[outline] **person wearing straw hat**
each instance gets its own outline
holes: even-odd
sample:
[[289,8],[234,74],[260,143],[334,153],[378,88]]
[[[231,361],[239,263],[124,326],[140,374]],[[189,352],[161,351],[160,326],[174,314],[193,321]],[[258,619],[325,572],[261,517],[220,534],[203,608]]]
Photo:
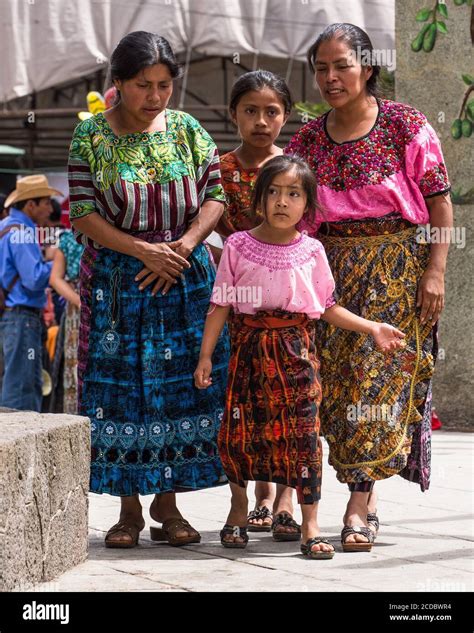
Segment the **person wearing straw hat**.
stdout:
[[4,371],[0,405],[15,409],[40,411],[42,396],[42,337],[41,314],[46,302],[46,289],[48,285],[53,262],[44,260],[36,235],[37,226],[44,226],[52,211],[51,196],[63,194],[50,186],[46,176],[37,174],[18,179],[16,189],[6,198],[5,205],[10,211],[9,216],[0,222],[0,285],[3,290],[4,309],[0,322],[0,344],[3,350]]

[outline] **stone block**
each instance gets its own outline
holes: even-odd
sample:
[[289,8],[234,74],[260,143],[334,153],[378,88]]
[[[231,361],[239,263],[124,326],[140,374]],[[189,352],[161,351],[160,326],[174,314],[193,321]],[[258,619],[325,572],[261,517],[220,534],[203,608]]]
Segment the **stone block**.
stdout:
[[90,468],[90,424],[88,418],[62,414],[43,414],[22,411],[10,412],[1,411],[0,416],[0,591],[26,590],[37,583],[51,580],[87,558],[88,542],[88,495]]

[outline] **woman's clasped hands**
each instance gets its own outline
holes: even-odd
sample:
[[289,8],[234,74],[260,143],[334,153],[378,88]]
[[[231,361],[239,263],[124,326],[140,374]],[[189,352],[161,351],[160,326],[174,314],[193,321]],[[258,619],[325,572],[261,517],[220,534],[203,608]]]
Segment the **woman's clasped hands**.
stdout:
[[184,271],[192,265],[187,260],[193,249],[191,245],[187,243],[185,239],[182,238],[172,242],[148,243],[144,248],[144,253],[140,258],[144,265],[144,267],[135,278],[136,281],[140,282],[139,289],[143,290],[154,283],[151,293],[154,296],[160,289],[164,296],[174,284],[177,283],[179,277],[184,278]]

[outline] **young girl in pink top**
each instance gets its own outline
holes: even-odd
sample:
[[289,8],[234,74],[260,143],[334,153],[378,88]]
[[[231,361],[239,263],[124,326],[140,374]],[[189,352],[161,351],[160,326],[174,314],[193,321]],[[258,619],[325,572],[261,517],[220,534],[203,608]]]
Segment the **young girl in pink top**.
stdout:
[[259,172],[252,203],[253,212],[262,211],[264,219],[255,229],[232,234],[226,241],[213,290],[211,307],[206,320],[199,362],[194,375],[196,386],[203,390],[211,385],[212,353],[232,307],[235,315],[231,325],[232,355],[230,360],[224,417],[218,437],[219,453],[232,490],[232,506],[220,537],[224,547],[244,548],[248,541],[246,526],[247,506],[246,484],[248,480],[273,481],[296,489],[303,516],[301,552],[311,558],[332,558],[335,549],[320,534],[316,518],[321,486],[322,449],[319,437],[319,409],[321,390],[318,373],[319,365],[315,333],[316,320],[320,318],[336,326],[370,335],[381,350],[387,352],[401,347],[404,334],[390,325],[366,320],[337,305],[333,296],[334,282],[323,247],[319,241],[299,232],[296,227],[304,215],[311,217],[316,207],[314,175],[302,159],[289,156],[279,156],[270,160]]

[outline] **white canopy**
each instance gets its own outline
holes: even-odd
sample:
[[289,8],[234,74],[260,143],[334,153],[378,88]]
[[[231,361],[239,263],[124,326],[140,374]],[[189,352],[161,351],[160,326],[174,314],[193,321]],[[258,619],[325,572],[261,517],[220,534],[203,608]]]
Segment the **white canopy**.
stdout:
[[167,38],[176,53],[195,51],[201,54],[231,57],[235,54],[256,54],[302,60],[318,33],[332,22],[351,22],[367,30],[376,49],[394,49],[394,0],[25,0],[0,0],[2,19],[0,25],[1,72],[0,77],[0,101],[5,101],[53,86],[91,73],[107,61],[119,40],[127,33],[138,30],[154,31]]

